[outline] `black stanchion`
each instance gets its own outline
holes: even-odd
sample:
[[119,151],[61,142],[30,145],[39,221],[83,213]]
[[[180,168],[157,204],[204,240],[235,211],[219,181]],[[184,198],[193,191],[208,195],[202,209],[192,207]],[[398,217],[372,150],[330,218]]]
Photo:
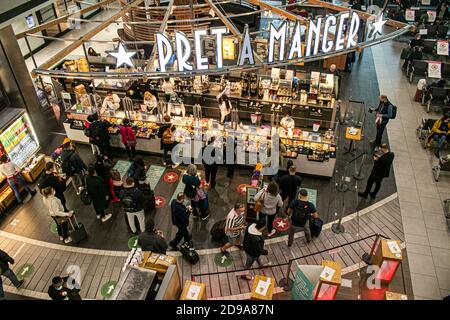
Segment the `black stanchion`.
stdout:
[[284,278],[280,279],[279,284],[278,282],[279,287],[284,287],[282,288],[286,291],[290,291],[292,289],[293,281],[289,276],[290,274],[291,267],[293,260],[291,259],[290,258],[287,270],[286,275]]
[[365,176],[362,171],[366,155],[366,153],[364,153],[362,158],[361,163],[358,170],[354,173],[353,177],[354,179],[359,181],[364,179],[365,177]]
[[377,234],[373,245],[370,253],[364,253],[362,257],[362,260],[368,265],[372,265],[372,260],[373,254],[377,244],[380,237],[380,236],[381,235]]

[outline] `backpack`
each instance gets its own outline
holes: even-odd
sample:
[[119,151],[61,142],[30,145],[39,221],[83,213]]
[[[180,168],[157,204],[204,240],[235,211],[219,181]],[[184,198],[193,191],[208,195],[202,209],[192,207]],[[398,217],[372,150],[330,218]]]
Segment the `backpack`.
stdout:
[[392,115],[390,119],[395,119],[397,114],[397,106],[392,105]]
[[293,209],[292,218],[292,224],[297,227],[304,227],[309,217],[308,213],[306,210],[307,207],[305,203],[304,205],[296,205]]
[[316,219],[311,219],[310,224],[310,228],[311,236],[314,237],[318,237],[320,234],[322,229],[323,223],[323,221],[319,218],[314,218]]
[[76,173],[75,168],[71,160],[72,157],[74,153],[74,151],[72,151],[72,152],[62,163],[61,168],[63,173],[70,177],[71,177]]
[[172,131],[171,127],[167,128],[163,131],[162,139],[164,144],[171,144],[173,143],[172,136]]
[[137,206],[137,204],[132,194],[125,194],[124,198],[122,200],[122,205],[125,212],[136,212],[138,211]]
[[210,231],[210,234],[213,240],[218,241],[220,241],[225,238],[226,234],[225,232],[226,220],[224,219],[225,220],[220,220],[215,223],[212,227]]

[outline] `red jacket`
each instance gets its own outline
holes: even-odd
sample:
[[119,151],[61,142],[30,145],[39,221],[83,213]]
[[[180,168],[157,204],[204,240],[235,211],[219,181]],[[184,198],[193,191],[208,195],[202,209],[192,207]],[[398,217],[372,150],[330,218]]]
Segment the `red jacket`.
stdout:
[[124,144],[128,143],[126,142],[129,141],[136,141],[136,136],[133,129],[131,127],[121,126],[120,127],[121,139]]

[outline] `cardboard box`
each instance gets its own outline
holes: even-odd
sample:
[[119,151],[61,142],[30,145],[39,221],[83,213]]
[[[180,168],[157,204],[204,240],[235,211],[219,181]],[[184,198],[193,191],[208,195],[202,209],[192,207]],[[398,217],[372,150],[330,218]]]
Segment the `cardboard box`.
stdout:
[[206,291],[206,285],[202,283],[195,282],[188,280],[187,280],[184,285],[182,293],[180,297],[180,300],[206,300],[205,289]]
[[272,297],[275,283],[275,279],[270,277],[260,276],[262,275],[256,275],[254,279],[253,285],[251,293],[251,299],[262,300],[272,300]]
[[160,254],[149,252],[144,252],[144,258],[142,263],[140,266],[144,268],[154,270],[158,272],[160,274],[165,274],[167,270],[170,265],[176,264],[176,258],[171,256]]

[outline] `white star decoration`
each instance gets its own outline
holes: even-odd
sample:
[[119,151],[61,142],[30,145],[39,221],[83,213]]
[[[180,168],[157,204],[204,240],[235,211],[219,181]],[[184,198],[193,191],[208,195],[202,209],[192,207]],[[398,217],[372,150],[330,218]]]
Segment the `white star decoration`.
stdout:
[[379,20],[377,22],[373,23],[374,30],[373,32],[381,35],[382,33],[382,27],[387,21],[388,20],[383,20],[383,13],[381,13]]
[[125,64],[132,68],[134,68],[134,66],[130,58],[134,56],[134,55],[138,52],[134,51],[127,52],[124,47],[122,43],[119,43],[118,50],[118,52],[108,52],[108,54],[116,58],[117,59],[116,68],[118,68],[122,65]]
[[278,223],[277,221],[278,227],[283,228],[285,228],[286,224],[285,222],[281,220],[282,221],[278,221]]
[[241,192],[246,192],[246,187],[242,187],[241,190]]
[[156,205],[159,205],[163,202],[159,199],[156,199],[155,201]]
[[167,179],[171,181],[174,180],[175,176],[173,175],[169,175],[168,174]]

